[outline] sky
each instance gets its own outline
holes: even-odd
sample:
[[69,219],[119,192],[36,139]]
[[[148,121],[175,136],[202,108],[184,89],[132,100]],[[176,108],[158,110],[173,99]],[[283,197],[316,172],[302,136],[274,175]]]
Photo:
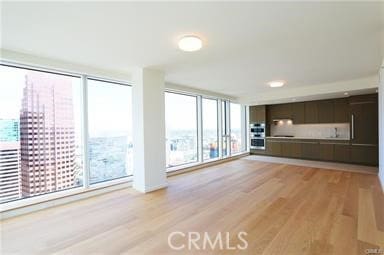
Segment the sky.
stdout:
[[18,119],[20,111],[21,104],[22,90],[24,86],[25,78],[24,79],[25,74],[25,70],[16,68],[12,68],[0,66],[0,118],[7,119],[14,119],[14,118]]
[[[165,93],[165,108],[166,124],[167,128],[172,129],[196,129],[197,123],[196,117],[197,107],[197,98],[194,96],[185,95],[173,93]],[[209,129],[217,129],[217,115],[216,100],[207,99],[203,98],[202,110],[203,118],[203,124],[204,128]],[[240,104],[230,103],[231,121],[231,126],[234,130],[240,128],[241,122],[241,108]]]
[[132,89],[130,86],[115,84],[92,80],[88,80],[88,119],[89,133],[90,137],[99,137],[115,135],[126,135],[131,136],[132,134]]

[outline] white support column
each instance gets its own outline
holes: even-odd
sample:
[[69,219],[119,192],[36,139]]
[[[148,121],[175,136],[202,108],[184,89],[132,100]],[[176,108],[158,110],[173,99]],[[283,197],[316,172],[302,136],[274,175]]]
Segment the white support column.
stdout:
[[142,192],[148,192],[167,187],[166,172],[165,137],[165,117],[164,94],[164,74],[162,71],[144,68],[136,70],[134,75],[133,96],[132,98],[133,104],[133,166],[134,170],[133,175],[133,187]]

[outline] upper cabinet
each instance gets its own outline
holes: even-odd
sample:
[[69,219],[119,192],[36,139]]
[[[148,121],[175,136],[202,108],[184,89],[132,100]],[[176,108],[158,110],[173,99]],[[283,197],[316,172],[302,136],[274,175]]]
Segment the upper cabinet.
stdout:
[[266,122],[266,107],[265,105],[261,105],[259,106],[250,106],[249,111],[249,115],[250,123],[255,123]]
[[322,101],[317,101],[318,117],[318,123],[334,123],[334,100],[320,100]]
[[316,124],[314,123],[319,123],[318,114],[318,106],[317,101],[308,101],[310,102],[305,102],[305,123],[311,123]]
[[[269,123],[273,123],[273,120],[286,119],[292,119],[294,124],[306,124],[329,123],[349,123],[354,119],[356,141],[360,143],[359,139],[361,136],[365,137],[372,136],[372,138],[367,139],[363,138],[370,144],[374,142],[371,140],[377,136],[377,94],[370,94],[372,95],[353,96],[355,97],[312,101],[292,103],[283,104],[269,105],[262,109],[267,112],[267,119]],[[364,130],[364,134],[359,134],[360,130]],[[254,115],[251,108],[250,113],[252,117]],[[365,131],[370,130],[369,133]]]
[[268,106],[268,119],[271,124],[274,121],[272,120],[281,119],[291,119],[292,112],[291,105],[292,104],[279,104],[275,105],[272,105]]
[[334,100],[334,122],[337,123],[347,123],[350,121],[350,117],[349,106],[348,98],[340,98]]
[[300,102],[298,103],[292,103],[291,105],[292,115],[291,113],[292,120],[294,124],[304,124],[305,122],[305,104],[304,102]]

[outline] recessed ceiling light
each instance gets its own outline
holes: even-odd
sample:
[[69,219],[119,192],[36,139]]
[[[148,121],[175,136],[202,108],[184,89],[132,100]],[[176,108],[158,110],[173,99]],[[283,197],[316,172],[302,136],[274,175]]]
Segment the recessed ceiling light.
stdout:
[[347,92],[345,92],[344,95],[346,95],[346,96],[350,94]]
[[268,83],[270,87],[274,88],[277,87],[282,87],[285,83],[285,81],[280,80],[278,81],[272,81]]
[[181,50],[189,52],[197,51],[201,49],[202,47],[202,41],[199,37],[191,35],[187,35],[187,36],[182,37],[179,41],[178,45]]

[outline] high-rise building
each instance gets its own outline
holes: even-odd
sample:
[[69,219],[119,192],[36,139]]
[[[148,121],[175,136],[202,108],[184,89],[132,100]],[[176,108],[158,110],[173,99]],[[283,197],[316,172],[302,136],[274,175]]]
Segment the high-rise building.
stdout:
[[0,119],[0,202],[3,202],[20,198],[21,194],[20,177],[20,152],[19,129],[19,121],[14,119]]
[[75,186],[75,145],[74,110],[72,96],[72,88],[71,77],[61,76],[53,74],[37,72],[28,72],[25,77],[25,86],[23,92],[20,120],[21,152],[21,169],[22,191],[22,196],[31,196],[69,188]]

